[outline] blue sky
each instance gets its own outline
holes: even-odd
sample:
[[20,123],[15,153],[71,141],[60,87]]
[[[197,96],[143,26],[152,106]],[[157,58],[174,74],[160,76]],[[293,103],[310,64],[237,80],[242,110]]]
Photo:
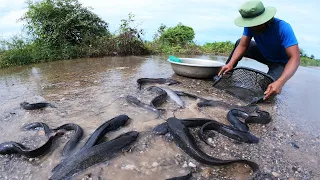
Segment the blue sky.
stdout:
[[[140,25],[139,27],[145,30],[145,39],[150,40],[157,29],[162,23],[169,27],[174,26],[180,22],[193,28],[196,34],[195,40],[198,44],[202,44],[206,42],[220,41],[224,41],[228,40],[233,41],[237,40],[241,35],[243,29],[234,25],[234,19],[239,15],[238,8],[245,0],[234,0],[230,1],[222,0],[116,0],[114,1],[110,0],[106,1],[96,0],[79,0],[83,5],[92,7],[94,12],[104,20],[109,23],[111,31],[115,31],[119,26],[120,20],[126,18],[130,12],[134,14],[137,21]],[[313,54],[316,58],[320,59],[320,38],[319,34],[320,26],[320,18],[316,18],[318,8],[320,4],[319,0],[311,0],[307,1],[297,0],[263,0],[264,6],[273,6],[277,8],[277,13],[275,17],[282,19],[290,23],[294,30],[300,46],[309,55]],[[16,20],[21,17],[26,10],[26,5],[24,0],[0,0],[0,38],[7,38],[17,34],[21,34],[23,22],[17,22]]]

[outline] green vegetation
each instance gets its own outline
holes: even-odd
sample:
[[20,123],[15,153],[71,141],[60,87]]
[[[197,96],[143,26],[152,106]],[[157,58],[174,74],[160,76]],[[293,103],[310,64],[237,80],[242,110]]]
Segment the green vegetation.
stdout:
[[207,43],[202,46],[202,51],[205,53],[222,54],[227,54],[231,53],[231,52],[233,49],[235,44],[230,41],[225,41],[227,42],[219,42]]
[[179,46],[184,46],[192,42],[195,36],[194,30],[190,27],[186,26],[181,23],[180,22],[177,26],[170,28],[166,29],[162,29],[164,30],[162,34],[160,35],[159,40],[161,42],[172,46],[176,46],[181,45]]
[[122,19],[118,32],[113,34],[108,31],[108,23],[104,21],[95,14],[91,12],[89,8],[84,7],[76,0],[44,0],[39,2],[27,1],[28,10],[20,20],[26,22],[25,29],[27,30],[28,38],[14,37],[10,40],[6,41],[1,41],[0,58],[0,67],[5,67],[35,63],[58,60],[79,58],[86,57],[99,57],[117,54],[122,55],[145,54],[149,53],[141,38],[142,30],[138,30],[137,27],[133,27],[133,15],[129,14],[129,19]]
[[234,46],[234,44],[230,42],[222,42],[206,43],[205,45],[201,46],[193,42],[195,35],[194,30],[190,27],[186,26],[179,22],[175,27],[168,28],[162,24],[158,29],[154,37],[152,42],[147,42],[146,45],[152,54],[218,54],[225,55],[231,52],[231,51]]
[[301,57],[301,65],[304,66],[320,66],[320,60],[312,59],[308,57]]
[[[165,54],[170,54],[174,55],[181,54],[202,54],[229,55],[235,44],[229,41],[221,42],[209,42],[203,45],[197,45],[194,41],[195,33],[193,29],[180,23],[173,27],[167,27],[161,24],[154,36],[152,41],[144,41],[142,38],[144,31],[137,26],[134,19],[134,15],[129,14],[128,19],[122,19],[118,30],[113,33],[109,31],[107,22],[102,19],[92,12],[90,8],[84,7],[76,0],[43,0],[35,2],[31,0],[27,2],[28,10],[20,20],[25,22],[24,26],[27,33],[28,37],[14,36],[10,40],[0,41],[0,68],[6,67],[58,60],[91,57],[97,57],[117,55],[125,56],[130,55]],[[320,66],[320,60],[315,60],[313,55],[309,56],[300,48],[301,60],[301,65],[306,66]]]

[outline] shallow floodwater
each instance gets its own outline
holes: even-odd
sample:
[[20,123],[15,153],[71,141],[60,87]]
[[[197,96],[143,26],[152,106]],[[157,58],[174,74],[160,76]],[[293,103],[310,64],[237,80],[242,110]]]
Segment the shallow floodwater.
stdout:
[[[152,135],[150,131],[154,126],[163,122],[168,118],[174,115],[179,118],[204,117],[213,119],[228,124],[226,120],[226,110],[218,108],[204,108],[198,109],[194,100],[185,97],[181,98],[186,104],[186,108],[177,110],[178,106],[170,100],[160,108],[167,109],[163,119],[157,119],[155,114],[146,110],[127,103],[125,99],[126,94],[134,96],[147,104],[156,95],[146,90],[147,85],[143,86],[142,91],[137,89],[137,79],[146,77],[153,78],[172,78],[182,82],[182,85],[174,85],[169,88],[199,95],[208,99],[214,99],[244,106],[243,102],[212,88],[211,80],[200,80],[187,78],[175,75],[165,57],[159,56],[133,57],[111,57],[91,59],[81,59],[66,61],[60,61],[6,69],[0,70],[0,127],[1,135],[0,142],[13,141],[22,143],[29,147],[35,148],[44,143],[46,139],[41,131],[24,131],[20,128],[25,124],[39,121],[47,123],[52,128],[68,123],[75,123],[81,126],[85,133],[78,147],[82,146],[91,133],[104,122],[121,114],[127,114],[131,119],[128,125],[116,131],[107,134],[107,139],[111,139],[125,132],[134,130],[140,132],[140,136],[129,152],[125,152],[109,161],[95,165],[76,175],[74,179],[121,179],[142,180],[146,179],[163,180],[171,177],[185,175],[190,172],[194,172],[193,179],[247,179],[253,177],[249,168],[241,164],[236,164],[224,167],[211,167],[203,165],[189,157],[166,137]],[[258,144],[243,144],[236,143],[225,137],[217,135],[212,140],[213,148],[199,141],[198,143],[205,152],[217,158],[228,159],[244,158],[258,163],[262,172],[255,179],[272,178],[319,179],[319,169],[320,125],[318,115],[320,95],[320,69],[300,67],[297,73],[287,84],[280,95],[273,101],[259,105],[262,109],[271,113],[273,121],[266,125],[250,125],[250,131],[261,139]],[[61,152],[64,145],[73,133],[68,133],[56,141],[47,155],[41,158],[29,159],[15,155],[0,156],[0,179],[48,179],[51,175],[51,171],[62,159]],[[46,101],[54,104],[57,108],[47,108],[43,110],[27,111],[20,108],[19,104],[24,101],[33,102]],[[268,67],[245,58],[239,65],[254,67],[266,72]],[[225,62],[226,57],[216,56],[193,56],[198,58],[211,59]]]

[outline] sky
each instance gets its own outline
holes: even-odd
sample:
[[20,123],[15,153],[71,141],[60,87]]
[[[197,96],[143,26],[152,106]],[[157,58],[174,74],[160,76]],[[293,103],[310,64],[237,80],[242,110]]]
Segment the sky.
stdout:
[[[122,19],[127,19],[129,13],[135,14],[136,23],[140,29],[144,29],[145,34],[143,39],[151,40],[153,35],[161,24],[171,27],[175,26],[180,22],[185,25],[192,27],[195,32],[195,42],[198,44],[203,44],[207,42],[222,41],[230,41],[235,42],[242,34],[243,28],[239,27],[234,24],[234,19],[240,15],[238,9],[245,0],[234,0],[230,1],[224,0],[113,0],[104,1],[98,0],[79,0],[80,3],[87,7],[91,7],[93,12],[105,21],[109,23],[109,28],[113,33],[118,29]],[[306,1],[298,0],[266,0],[262,1],[265,6],[274,6],[277,10],[275,17],[287,22],[292,26],[300,46],[309,56],[313,54],[315,58],[320,59],[320,37],[319,33],[320,27],[320,18],[317,18],[317,11],[320,4],[320,0],[310,0]],[[23,27],[24,22],[17,21],[27,10],[25,0],[0,0],[0,38],[9,38],[15,35],[24,34]]]

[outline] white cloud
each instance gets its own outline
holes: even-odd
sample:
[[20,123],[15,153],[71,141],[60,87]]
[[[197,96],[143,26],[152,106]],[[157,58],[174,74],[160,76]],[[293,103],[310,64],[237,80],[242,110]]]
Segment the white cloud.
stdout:
[[21,9],[24,7],[26,7],[26,4],[24,0],[0,0],[0,12],[1,16],[2,14],[7,12],[16,10]]
[[0,18],[0,23],[2,28],[12,28],[21,27],[23,24],[23,22],[19,22],[18,19],[21,18],[26,11],[26,9],[20,9],[22,10],[18,10],[9,12],[3,16],[1,17]]

